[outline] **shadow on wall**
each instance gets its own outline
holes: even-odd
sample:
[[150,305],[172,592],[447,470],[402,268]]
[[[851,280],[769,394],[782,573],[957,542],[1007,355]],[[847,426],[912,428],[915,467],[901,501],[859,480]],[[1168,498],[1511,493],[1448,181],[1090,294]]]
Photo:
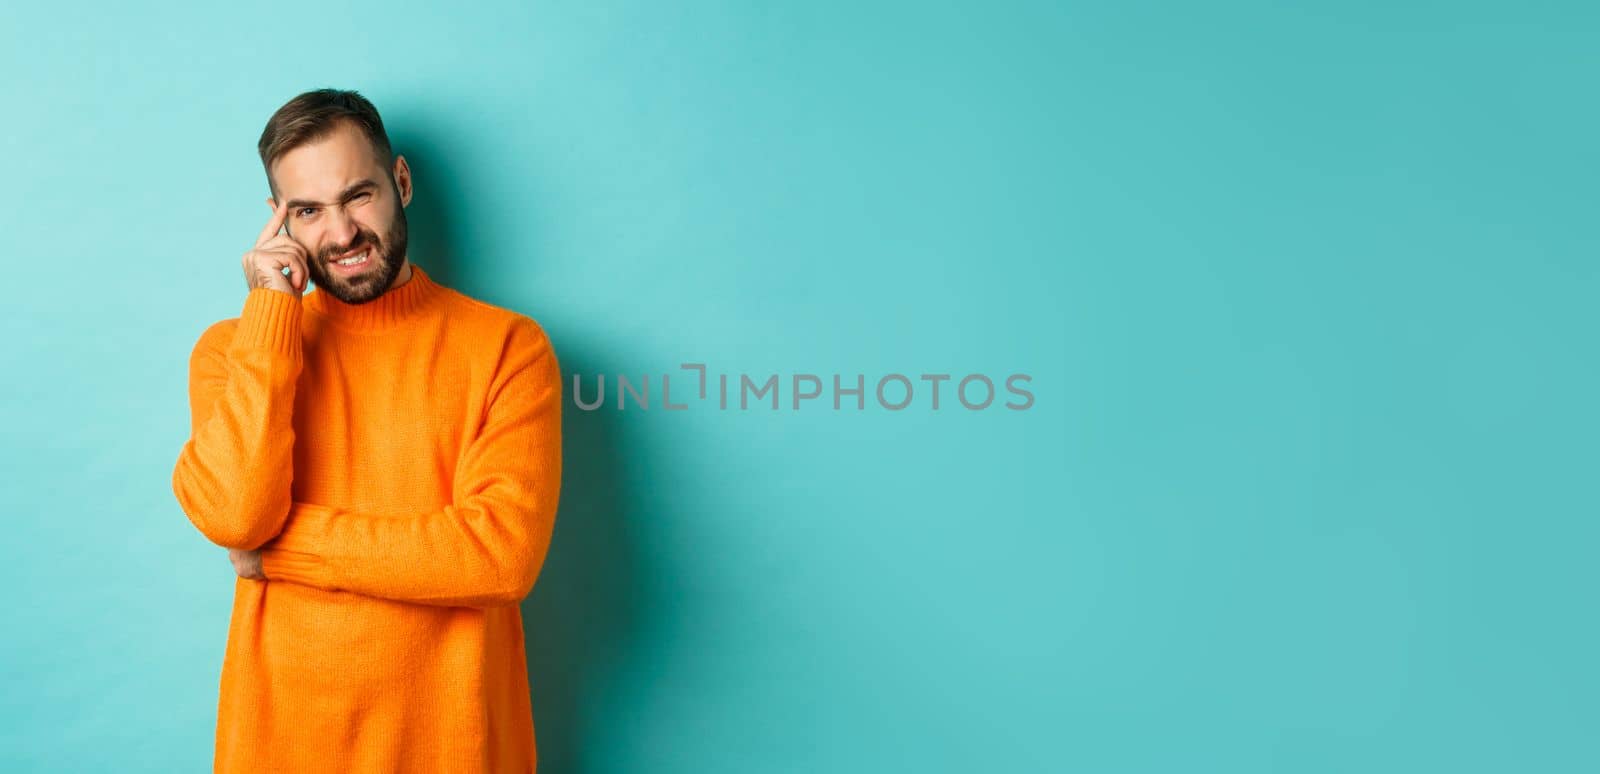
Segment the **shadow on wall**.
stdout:
[[448,287],[460,288],[461,276],[473,267],[461,265],[455,246],[462,243],[457,221],[449,207],[450,202],[471,200],[453,197],[452,191],[462,186],[438,161],[449,158],[448,152],[416,135],[391,135],[391,141],[397,153],[405,157],[413,178],[413,198],[405,208],[408,231],[407,256],[424,267],[435,280]]
[[[643,560],[628,527],[630,498],[623,487],[631,451],[620,437],[620,418],[609,412],[578,410],[568,397],[572,375],[615,371],[588,360],[580,339],[551,330],[534,307],[506,304],[548,326],[563,373],[563,472],[558,513],[550,550],[531,594],[521,605],[540,774],[573,774],[584,771],[583,747],[604,738],[603,730],[584,728],[583,722],[599,713],[589,705],[609,682],[607,673],[625,662],[640,621],[646,590],[639,587]],[[444,131],[414,131],[393,138],[396,149],[407,157],[416,185],[407,213],[411,256],[444,286],[460,289],[501,286],[492,264],[476,263],[454,246],[460,245],[469,212],[451,208],[455,202],[471,201],[472,183],[445,166],[453,155],[438,138]],[[397,124],[410,126],[427,125],[426,115],[412,115]],[[525,253],[519,260],[538,261],[541,256]]]
[[[646,592],[638,587],[641,558],[628,527],[628,505],[620,465],[627,461],[616,417],[606,412],[579,410],[567,399],[563,412],[563,471],[559,510],[550,551],[533,591],[522,606],[540,774],[576,774],[586,770],[582,756],[585,747],[604,737],[603,730],[583,728],[584,721],[600,714],[586,703],[596,701],[608,683],[607,673],[622,665],[643,611],[637,609]],[[560,350],[566,384],[571,385],[571,373],[592,373],[577,352]]]

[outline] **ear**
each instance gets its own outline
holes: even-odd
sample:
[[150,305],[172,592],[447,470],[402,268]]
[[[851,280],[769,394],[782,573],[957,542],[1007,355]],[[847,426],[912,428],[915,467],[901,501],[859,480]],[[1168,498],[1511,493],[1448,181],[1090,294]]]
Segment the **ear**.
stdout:
[[402,207],[407,206],[413,197],[413,189],[411,175],[408,164],[403,155],[396,155],[392,176],[400,196]]

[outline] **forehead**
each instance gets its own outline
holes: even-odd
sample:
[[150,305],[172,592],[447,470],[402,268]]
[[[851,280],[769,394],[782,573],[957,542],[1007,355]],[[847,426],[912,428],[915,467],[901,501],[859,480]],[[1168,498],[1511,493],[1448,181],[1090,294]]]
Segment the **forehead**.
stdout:
[[353,181],[373,177],[380,170],[374,150],[361,129],[342,121],[329,135],[299,146],[280,156],[273,166],[275,180],[284,195],[317,199],[332,197]]

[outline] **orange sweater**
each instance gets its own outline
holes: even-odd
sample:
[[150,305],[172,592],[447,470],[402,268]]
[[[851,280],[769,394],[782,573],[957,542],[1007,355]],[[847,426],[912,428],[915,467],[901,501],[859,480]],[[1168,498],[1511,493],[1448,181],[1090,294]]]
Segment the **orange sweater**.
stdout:
[[214,768],[219,772],[533,772],[536,755],[519,601],[531,590],[549,547],[559,492],[561,388],[557,358],[543,329],[528,317],[481,302],[439,284],[414,263],[411,279],[366,305],[348,305],[318,290],[303,297],[270,289],[249,290],[240,316],[213,324],[201,334],[190,361],[191,434],[177,460],[172,486],[183,511],[204,536],[218,546],[261,550],[265,582],[238,578],[221,674]]

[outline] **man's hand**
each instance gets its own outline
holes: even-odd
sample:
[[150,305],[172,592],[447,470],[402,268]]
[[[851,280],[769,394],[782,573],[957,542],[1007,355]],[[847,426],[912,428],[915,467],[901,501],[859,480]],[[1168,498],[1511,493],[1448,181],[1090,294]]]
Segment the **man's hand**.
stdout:
[[237,575],[242,578],[254,580],[266,580],[261,568],[261,555],[259,550],[251,550],[229,549],[229,558],[233,565]]
[[[255,247],[244,254],[242,261],[245,278],[250,289],[267,288],[297,295],[303,292],[308,278],[307,264],[308,252],[291,237],[285,234],[278,234],[287,217],[287,201],[281,199],[274,208],[271,218],[258,237]],[[291,274],[286,278],[281,271],[287,267]]]

